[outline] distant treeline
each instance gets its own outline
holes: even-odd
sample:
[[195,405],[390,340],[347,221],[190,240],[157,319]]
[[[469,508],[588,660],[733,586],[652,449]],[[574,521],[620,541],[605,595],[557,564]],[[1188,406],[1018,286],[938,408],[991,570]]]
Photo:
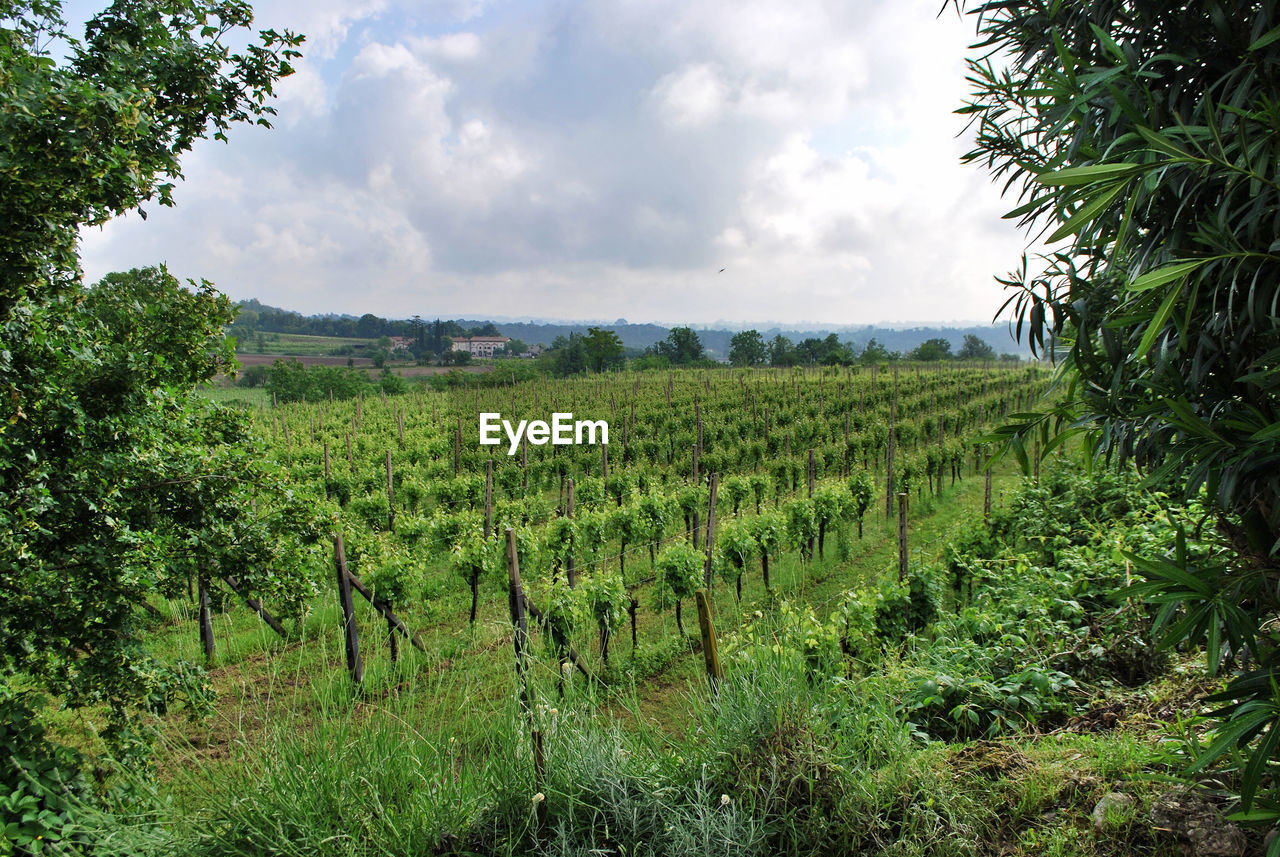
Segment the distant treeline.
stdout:
[[[631,324],[620,318],[614,324],[509,322],[496,323],[482,319],[443,319],[422,316],[392,320],[369,314],[358,316],[325,314],[308,316],[266,305],[254,299],[240,302],[240,314],[229,332],[242,337],[251,332],[270,332],[375,339],[384,335],[420,338],[427,351],[438,352],[445,337],[501,334],[529,344],[551,345],[559,338],[568,339],[571,334],[586,335],[590,328],[613,332],[629,354],[636,355],[667,339],[674,328],[653,324]],[[780,335],[798,343],[808,340],[827,340],[833,332],[856,355],[872,341],[888,351],[906,355],[930,340],[945,340],[951,344],[953,355],[961,351],[968,335],[990,344],[996,352],[1028,356],[1028,349],[1016,342],[1006,324],[959,327],[894,328],[869,325],[811,329],[779,326],[753,326],[766,341]],[[746,326],[729,329],[694,328],[707,358],[723,361],[728,360],[732,338]]]
[[410,319],[391,320],[367,313],[359,317],[333,314],[305,316],[297,312],[269,306],[253,299],[238,303],[239,314],[228,332],[240,336],[259,332],[371,339],[386,337],[407,337],[428,342],[473,335],[498,335],[498,329],[490,322],[473,322],[468,326],[453,320],[427,319],[417,316]]

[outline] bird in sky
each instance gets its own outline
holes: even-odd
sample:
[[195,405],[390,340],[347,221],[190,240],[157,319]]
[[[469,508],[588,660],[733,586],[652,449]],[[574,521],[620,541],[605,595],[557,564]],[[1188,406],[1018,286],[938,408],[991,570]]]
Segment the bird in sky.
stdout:
[[724,268],[720,268],[722,269],[719,269],[718,273],[723,273],[726,269]]

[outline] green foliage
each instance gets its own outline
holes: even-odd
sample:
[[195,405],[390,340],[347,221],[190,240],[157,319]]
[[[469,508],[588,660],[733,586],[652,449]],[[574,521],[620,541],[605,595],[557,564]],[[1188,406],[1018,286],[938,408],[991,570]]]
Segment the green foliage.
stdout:
[[48,742],[44,730],[28,708],[7,686],[0,684],[0,835],[0,841],[25,853],[40,853],[46,848],[85,847],[88,843],[84,833],[78,829],[74,800],[90,795],[90,790],[80,771],[83,760],[78,752]]
[[761,365],[768,359],[768,348],[761,334],[756,330],[746,330],[735,334],[730,340],[729,363],[736,367],[751,367]]
[[773,553],[780,549],[787,532],[787,519],[779,512],[765,512],[752,519],[751,532],[758,550],[762,553]]
[[599,628],[612,634],[622,629],[629,617],[628,611],[630,599],[620,575],[602,569],[597,571],[579,584],[587,609]]
[[977,336],[970,334],[965,334],[962,347],[955,357],[961,360],[995,360],[995,352],[993,347]]
[[117,752],[133,752],[143,736],[136,709],[159,711],[190,696],[193,686],[178,668],[155,663],[148,654],[134,611],[154,593],[176,594],[195,574],[237,576],[252,594],[271,599],[287,614],[296,613],[310,589],[304,541],[316,537],[318,523],[311,511],[285,491],[280,470],[270,464],[244,413],[219,406],[193,394],[192,388],[229,363],[230,352],[220,330],[230,316],[230,303],[206,284],[186,290],[161,267],[111,275],[91,289],[16,306],[3,327],[5,350],[0,375],[11,393],[0,439],[0,575],[6,594],[0,601],[0,674],[6,682],[16,674],[59,695],[66,706],[104,705],[109,725],[103,735]]
[[[362,393],[371,393],[376,389],[364,372],[350,368],[318,365],[308,366],[296,359],[277,359],[269,371],[265,386],[279,402],[318,401],[329,399],[344,400],[353,398]],[[383,377],[391,373],[387,369]]]
[[951,343],[944,338],[932,338],[919,345],[908,354],[908,359],[926,362],[935,362],[952,358]]
[[703,585],[703,574],[704,554],[682,541],[677,541],[662,550],[657,559],[656,570],[656,580],[652,595],[655,609],[662,611],[670,608],[678,601],[692,597],[698,588]]
[[597,373],[609,370],[615,370],[623,368],[625,364],[625,350],[619,337],[615,332],[595,327],[589,327],[586,336],[581,340],[587,368]]
[[871,506],[875,498],[875,486],[873,478],[869,472],[862,470],[850,476],[847,482],[851,497],[851,516],[859,522],[860,529],[862,519]]
[[970,62],[973,98],[965,110],[978,121],[977,147],[967,159],[983,163],[1021,194],[1016,216],[1070,245],[1047,259],[1043,275],[1024,263],[1006,279],[1015,313],[1034,348],[1058,350],[1062,395],[1051,405],[1020,417],[1005,433],[1021,459],[1032,436],[1047,448],[1082,432],[1095,455],[1126,459],[1175,482],[1188,499],[1202,488],[1225,541],[1217,556],[1196,560],[1181,537],[1161,551],[1131,558],[1149,579],[1143,595],[1161,605],[1165,644],[1203,644],[1215,670],[1225,644],[1251,646],[1257,671],[1239,677],[1223,697],[1224,733],[1237,749],[1253,753],[1240,786],[1246,808],[1278,758],[1280,716],[1271,711],[1274,682],[1280,674],[1280,646],[1262,626],[1280,607],[1274,579],[1280,556],[1280,468],[1276,468],[1280,418],[1280,267],[1272,215],[1280,205],[1273,69],[1280,60],[1279,16],[1273,3],[1238,6],[1217,0],[1180,8],[1174,27],[1160,24],[1168,8],[1157,3],[1027,5],[977,2],[984,48],[1016,58],[1011,72],[998,71],[985,60]]
[[666,339],[654,345],[654,352],[657,356],[664,357],[674,366],[687,365],[701,360],[703,356],[703,348],[697,334],[689,327],[675,327],[670,330]]
[[587,590],[580,588],[571,589],[563,574],[559,576],[529,580],[526,586],[530,596],[542,611],[544,625],[547,630],[546,639],[551,647],[559,646],[559,642],[573,639],[589,616]]
[[800,498],[788,502],[785,507],[787,540],[791,547],[801,552],[804,557],[809,558],[809,542],[818,536],[818,524],[813,500],[808,498]]

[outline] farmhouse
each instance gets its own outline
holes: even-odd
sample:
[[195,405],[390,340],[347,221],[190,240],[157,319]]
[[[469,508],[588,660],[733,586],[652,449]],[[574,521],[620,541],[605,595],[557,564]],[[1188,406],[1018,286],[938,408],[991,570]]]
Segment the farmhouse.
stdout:
[[475,357],[492,358],[495,352],[504,350],[511,338],[504,336],[475,336],[471,337],[461,337],[453,339],[451,350],[456,351],[467,351]]

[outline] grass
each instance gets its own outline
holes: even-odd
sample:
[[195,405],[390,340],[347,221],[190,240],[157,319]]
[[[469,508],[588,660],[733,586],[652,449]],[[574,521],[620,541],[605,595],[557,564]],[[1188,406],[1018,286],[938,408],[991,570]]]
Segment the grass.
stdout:
[[[1115,691],[1131,712],[1109,732],[1070,731],[948,745],[915,737],[896,709],[906,666],[888,659],[878,671],[844,680],[814,682],[794,655],[761,646],[733,649],[718,699],[709,695],[696,639],[676,636],[673,615],[651,613],[643,596],[639,648],[632,653],[628,632],[616,636],[607,685],[569,677],[562,697],[555,663],[535,641],[535,711],[527,715],[519,709],[502,581],[486,579],[478,626],[466,627],[469,592],[441,569],[437,591],[403,616],[426,640],[427,655],[402,644],[400,662],[389,662],[385,626],[368,605],[356,599],[367,673],[363,687],[354,689],[344,671],[336,600],[322,592],[285,642],[238,604],[215,616],[214,715],[206,720],[168,719],[159,760],[160,798],[169,803],[162,829],[139,815],[122,815],[137,853],[388,855],[430,853],[545,854],[810,854],[862,852],[902,855],[983,854],[1174,854],[1175,843],[1156,840],[1141,819],[1169,769],[1168,725],[1152,712],[1184,703],[1200,675],[1192,666],[1139,692]],[[715,589],[718,630],[727,637],[743,623],[756,622],[757,639],[781,638],[779,599],[814,605],[820,615],[850,588],[896,572],[895,527],[871,514],[862,540],[850,537],[842,560],[836,539],[829,538],[827,559],[804,564],[790,553],[771,565],[776,592],[764,593],[756,565],[746,579],[741,605],[722,582]],[[949,531],[981,511],[983,480],[969,476],[940,498],[915,501],[912,512],[913,562],[936,558]],[[163,604],[172,620],[156,629],[156,648],[165,659],[199,660],[201,652],[189,603]],[[1136,798],[1097,831],[1089,815],[1100,797],[1116,789]],[[530,728],[545,736],[546,777],[534,779]],[[1015,485],[1015,475],[1004,469],[996,477],[997,491]],[[649,560],[636,557],[628,576],[644,575]],[[577,646],[599,671],[593,648],[585,638]],[[696,636],[696,614],[688,603],[685,626]]]

